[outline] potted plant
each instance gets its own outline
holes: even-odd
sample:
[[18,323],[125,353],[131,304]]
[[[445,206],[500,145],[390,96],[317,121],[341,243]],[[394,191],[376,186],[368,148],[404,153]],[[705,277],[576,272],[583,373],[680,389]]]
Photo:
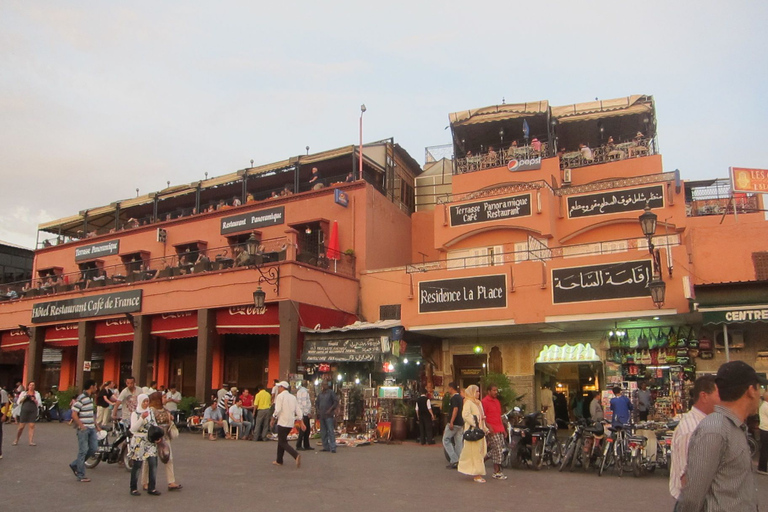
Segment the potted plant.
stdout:
[[518,396],[512,387],[509,380],[505,374],[499,373],[489,373],[481,378],[482,389],[487,390],[489,386],[495,386],[498,388],[499,392],[498,398],[502,406],[503,411],[507,411],[516,405],[522,398],[522,396]]
[[60,418],[60,420],[69,422],[71,419],[71,403],[79,394],[79,390],[73,386],[58,393],[57,402]]
[[393,415],[391,421],[391,430],[393,439],[401,441],[406,439],[408,434],[408,408],[403,399],[397,399],[393,405]]

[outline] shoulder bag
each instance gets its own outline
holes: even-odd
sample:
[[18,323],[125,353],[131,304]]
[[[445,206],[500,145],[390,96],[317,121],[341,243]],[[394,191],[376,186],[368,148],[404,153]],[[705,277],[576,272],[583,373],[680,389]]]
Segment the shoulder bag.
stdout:
[[479,423],[476,416],[472,415],[475,421],[475,425],[465,430],[463,434],[463,439],[466,441],[479,441],[485,437],[485,432],[479,428]]

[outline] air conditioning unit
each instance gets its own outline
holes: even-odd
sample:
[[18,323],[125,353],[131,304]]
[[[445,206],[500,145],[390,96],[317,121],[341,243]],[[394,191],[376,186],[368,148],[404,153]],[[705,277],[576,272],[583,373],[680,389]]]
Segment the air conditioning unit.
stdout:
[[572,180],[572,170],[568,168],[565,168],[563,172],[563,184],[568,185],[570,185]]

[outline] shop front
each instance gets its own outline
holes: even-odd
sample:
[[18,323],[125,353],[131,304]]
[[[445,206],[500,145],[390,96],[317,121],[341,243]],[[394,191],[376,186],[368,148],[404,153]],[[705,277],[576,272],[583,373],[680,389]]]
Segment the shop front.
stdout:
[[[160,383],[167,386],[175,384],[183,396],[195,396],[198,324],[196,311],[166,313],[153,316],[151,320],[151,338],[150,345],[156,345],[147,352],[151,355],[157,353],[158,359],[162,363],[157,365],[157,373],[154,378]],[[154,365],[148,360],[148,375],[152,375],[151,370]]]
[[12,389],[16,382],[24,380],[25,361],[27,350],[29,343],[29,336],[25,330],[17,329],[16,330],[4,331],[0,336],[0,384],[7,389]]

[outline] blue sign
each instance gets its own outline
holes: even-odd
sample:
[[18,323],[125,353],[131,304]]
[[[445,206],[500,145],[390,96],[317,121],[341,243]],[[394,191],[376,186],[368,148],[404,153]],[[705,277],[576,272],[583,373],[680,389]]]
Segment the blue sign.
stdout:
[[347,193],[340,189],[335,189],[335,194],[334,199],[335,203],[340,205],[344,207],[347,207],[349,203],[349,197]]

